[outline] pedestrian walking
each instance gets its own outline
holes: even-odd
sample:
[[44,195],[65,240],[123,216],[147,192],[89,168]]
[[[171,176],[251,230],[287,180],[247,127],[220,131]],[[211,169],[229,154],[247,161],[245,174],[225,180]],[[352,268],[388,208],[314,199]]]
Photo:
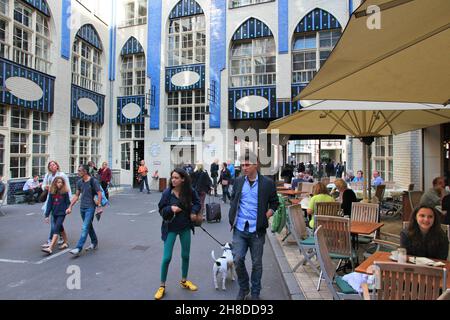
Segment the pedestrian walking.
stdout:
[[217,188],[218,182],[219,170],[218,159],[214,159],[216,160],[211,164],[210,171],[211,176],[214,190],[214,196],[217,196]]
[[231,174],[227,167],[227,163],[223,161],[222,168],[222,169],[220,173],[220,177],[218,183],[222,185],[223,201],[225,204],[227,199],[231,200],[231,196],[229,192],[229,187],[232,177],[231,179]]
[[200,212],[204,217],[205,207],[205,202],[206,194],[211,192],[212,187],[212,183],[210,178],[208,174],[204,169],[203,164],[197,164],[193,174],[192,175],[192,186],[197,193],[200,199],[201,204],[201,208]]
[[[259,164],[256,155],[247,152],[244,159],[241,163],[244,175],[236,180],[233,190],[230,210],[229,213],[229,222],[233,231],[233,249],[234,261],[240,289],[236,300],[245,300],[251,292],[251,300],[260,300],[261,282],[263,268],[262,261],[266,230],[268,227],[268,219],[272,216],[279,206],[275,183],[271,180],[263,176],[259,173]],[[252,262],[251,283],[251,289],[249,285],[249,276],[245,266],[245,259],[248,249],[250,249]]]
[[191,230],[194,231],[193,221],[196,221],[197,215],[200,211],[200,201],[196,191],[192,189],[190,175],[180,168],[176,168],[171,173],[171,179],[168,187],[163,193],[160,201],[158,205],[160,214],[163,219],[161,230],[163,232],[161,237],[164,242],[164,251],[161,266],[161,283],[154,297],[157,300],[162,299],[165,293],[166,283],[168,270],[171,259],[176,238],[179,236],[181,245],[182,275],[180,285],[183,288],[193,291],[197,291],[197,286],[187,279],[189,266],[190,249],[191,241]]
[[68,248],[68,238],[63,226],[64,221],[66,216],[66,212],[70,204],[69,189],[62,177],[56,177],[53,181],[49,191],[48,202],[46,209],[45,216],[45,222],[50,223],[49,217],[51,213],[51,222],[53,226],[52,231],[52,237],[51,242],[48,247],[44,247],[40,250],[49,254],[53,254],[53,249],[57,242],[59,234],[62,236],[63,242],[59,247],[60,251],[61,250]]
[[[81,253],[84,245],[87,239],[88,233],[91,240],[91,245],[85,250],[95,250],[98,246],[98,240],[93,225],[93,221],[95,213],[96,207],[101,207],[102,199],[102,193],[99,182],[93,177],[89,176],[89,167],[86,165],[81,165],[78,170],[78,174],[81,178],[77,183],[77,188],[76,193],[71,202],[69,207],[66,212],[70,214],[73,207],[80,198],[81,202],[80,207],[80,212],[83,224],[80,238],[75,249],[71,250],[70,253],[77,256]],[[95,202],[94,200],[95,196],[99,197]]]
[[[49,197],[49,193],[53,180],[57,177],[62,177],[68,190],[68,194],[70,199],[72,198],[71,186],[68,178],[66,174],[60,170],[60,166],[59,166],[58,162],[52,160],[48,163],[47,167],[48,171],[45,176],[43,180],[43,185],[42,183],[43,192],[47,194],[44,195],[46,199],[44,204],[41,209],[44,215],[46,211]],[[49,236],[47,242],[42,245],[42,247],[48,247],[51,242],[53,234],[53,228],[54,226],[52,221],[50,221],[50,231]],[[63,239],[61,238],[58,244],[63,244]],[[41,194],[41,198],[43,197]]]
[[93,177],[97,178],[98,174],[98,170],[95,163],[93,161],[89,161],[88,163],[89,169],[89,174],[92,178]]
[[143,192],[144,187],[144,183],[147,190],[148,195],[149,194],[151,193],[150,190],[148,182],[148,173],[149,171],[146,165],[144,160],[141,160],[138,170],[138,179],[140,183],[140,192]]
[[102,167],[98,172],[100,179],[100,183],[105,193],[106,198],[109,200],[109,196],[108,187],[111,180],[112,175],[112,171],[111,170],[108,166],[108,164],[106,161],[102,163]]

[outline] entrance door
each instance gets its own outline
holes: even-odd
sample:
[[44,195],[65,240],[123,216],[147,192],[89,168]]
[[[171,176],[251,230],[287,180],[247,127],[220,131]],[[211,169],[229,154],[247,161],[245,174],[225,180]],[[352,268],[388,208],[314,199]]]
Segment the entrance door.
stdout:
[[195,145],[172,145],[171,148],[171,170],[178,167],[182,167],[186,164],[190,164],[194,166],[197,160],[196,159],[196,149]]
[[[137,171],[141,160],[145,160],[144,157],[144,141],[142,140],[136,140],[138,141],[134,141],[133,158],[133,188],[138,188],[139,186],[137,180]],[[147,167],[148,167],[149,163],[146,163]]]

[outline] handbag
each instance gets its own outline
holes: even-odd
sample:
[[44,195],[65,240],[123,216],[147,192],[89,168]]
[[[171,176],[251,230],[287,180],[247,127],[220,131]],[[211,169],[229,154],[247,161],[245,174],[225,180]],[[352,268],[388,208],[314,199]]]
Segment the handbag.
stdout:
[[46,188],[41,194],[39,197],[39,202],[46,202],[48,195],[48,191]]
[[198,213],[195,218],[193,222],[194,226],[199,227],[202,225],[203,221],[203,215],[202,213]]
[[227,186],[229,185],[229,181],[227,180],[222,180],[222,185]]
[[138,174],[136,179],[138,179],[136,180],[140,183],[142,180],[142,174]]

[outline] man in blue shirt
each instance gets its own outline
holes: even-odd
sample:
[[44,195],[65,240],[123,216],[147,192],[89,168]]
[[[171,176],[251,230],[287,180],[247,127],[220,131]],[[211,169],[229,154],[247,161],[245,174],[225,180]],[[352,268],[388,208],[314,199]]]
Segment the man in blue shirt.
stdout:
[[250,293],[249,276],[245,266],[245,255],[250,248],[252,262],[251,285],[251,300],[260,300],[261,282],[263,268],[262,263],[263,249],[265,242],[265,236],[268,225],[268,220],[278,208],[279,204],[276,191],[276,187],[273,181],[261,175],[258,171],[258,163],[256,155],[247,153],[244,159],[241,163],[243,176],[236,179],[232,194],[231,206],[229,214],[229,220],[233,233],[233,249],[234,261],[240,289],[236,300],[245,300]]
[[375,170],[374,169],[373,174],[372,186],[375,187],[384,183],[384,181],[377,170]]

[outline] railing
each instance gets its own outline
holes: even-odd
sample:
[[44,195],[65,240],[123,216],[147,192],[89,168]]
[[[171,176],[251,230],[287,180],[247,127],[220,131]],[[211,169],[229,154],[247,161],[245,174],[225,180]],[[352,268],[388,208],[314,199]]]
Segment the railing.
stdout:
[[293,74],[293,83],[309,83],[313,78],[317,72],[316,70],[306,70],[302,71],[294,71]]
[[50,74],[51,65],[53,64],[48,61],[38,57],[36,57],[35,60],[35,69],[44,73]]
[[13,50],[13,61],[17,63],[31,68],[32,66],[32,54],[26,51],[14,47]]
[[4,58],[9,59],[9,50],[10,46],[7,44],[3,42],[0,42],[0,57]]
[[98,93],[100,92],[102,88],[102,84],[98,82],[96,82],[92,80],[82,76],[81,75],[76,73],[72,73],[72,83],[79,86],[84,88]]
[[137,25],[146,24],[147,22],[147,17],[145,16],[141,16],[143,17],[138,17],[124,20],[121,24],[120,27],[125,27]]

